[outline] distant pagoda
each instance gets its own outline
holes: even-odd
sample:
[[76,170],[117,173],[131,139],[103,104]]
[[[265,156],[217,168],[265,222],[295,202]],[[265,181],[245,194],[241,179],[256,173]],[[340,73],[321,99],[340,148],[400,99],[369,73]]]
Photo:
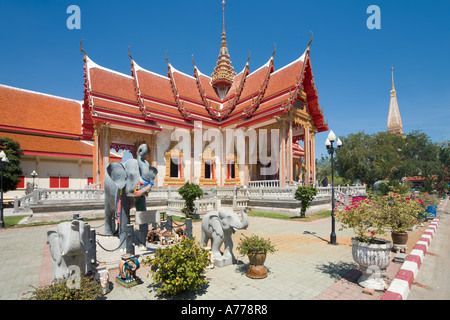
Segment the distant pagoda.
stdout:
[[393,72],[394,68],[392,66],[391,70],[392,74],[392,87],[390,93],[390,104],[387,123],[387,128],[388,132],[391,132],[395,134],[403,134],[402,129],[402,122],[401,118],[397,101],[396,90],[395,92],[394,81]]

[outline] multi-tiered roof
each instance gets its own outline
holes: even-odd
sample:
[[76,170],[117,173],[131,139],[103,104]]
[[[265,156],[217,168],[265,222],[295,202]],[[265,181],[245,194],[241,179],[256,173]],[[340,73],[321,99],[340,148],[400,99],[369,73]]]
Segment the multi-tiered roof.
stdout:
[[203,125],[217,128],[236,127],[248,127],[288,112],[293,108],[299,108],[310,114],[318,132],[327,131],[328,127],[319,103],[310,60],[310,44],[298,59],[276,71],[274,64],[274,52],[266,64],[250,73],[249,60],[242,71],[236,74],[231,64],[226,42],[225,27],[223,22],[222,39],[218,62],[211,77],[202,73],[194,63],[194,71],[192,76],[175,69],[166,57],[168,64],[168,75],[159,75],[143,68],[129,55],[131,62],[131,75],[126,75],[95,64],[85,53],[85,90],[83,108],[83,137],[88,140],[92,137],[94,120],[147,130],[161,131],[160,125],[170,125],[193,129],[195,121],[202,121]]

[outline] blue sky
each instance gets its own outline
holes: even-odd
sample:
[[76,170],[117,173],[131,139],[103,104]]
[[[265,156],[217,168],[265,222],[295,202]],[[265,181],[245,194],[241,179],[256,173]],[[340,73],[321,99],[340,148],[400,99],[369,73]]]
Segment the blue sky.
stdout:
[[[304,51],[310,39],[310,30],[315,33],[311,52],[312,66],[321,105],[330,128],[339,136],[362,131],[373,133],[386,130],[391,84],[390,67],[394,67],[395,84],[404,132],[421,129],[436,142],[450,141],[450,1],[444,0],[421,1],[405,0],[323,0],[319,1],[287,0],[272,1],[226,0],[226,27],[228,47],[235,70],[241,71],[251,50],[250,71],[255,70],[269,60],[276,42],[275,68],[280,68],[298,58]],[[177,69],[189,74],[193,74],[192,53],[199,69],[207,75],[212,72],[218,57],[222,24],[222,11],[221,0],[123,1],[32,0],[22,1],[0,1],[0,39],[2,46],[0,53],[0,84],[81,100],[83,88],[83,63],[79,48],[80,39],[84,39],[83,47],[92,60],[105,67],[130,75],[130,61],[126,52],[129,45],[134,59],[141,66],[156,73],[167,74],[167,66],[164,56],[165,50],[172,65]],[[70,5],[77,5],[81,10],[81,30],[69,30],[65,24],[70,15],[66,11]],[[365,13],[370,4],[380,7],[381,29],[368,29],[366,23],[371,14]],[[318,156],[325,152],[324,142],[328,133],[319,133],[315,139]]]

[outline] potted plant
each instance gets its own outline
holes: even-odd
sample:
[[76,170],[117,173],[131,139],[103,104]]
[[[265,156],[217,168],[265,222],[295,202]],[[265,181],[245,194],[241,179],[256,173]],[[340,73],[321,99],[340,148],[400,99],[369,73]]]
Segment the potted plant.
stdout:
[[352,255],[362,274],[356,282],[363,287],[378,290],[385,290],[386,284],[382,277],[391,261],[391,254],[392,242],[387,240],[381,239],[375,236],[385,234],[386,224],[386,220],[381,217],[378,211],[374,209],[374,203],[371,199],[365,198],[355,198],[349,206],[338,206],[335,213],[337,221],[341,223],[341,230],[348,228],[352,228],[356,235],[351,239],[352,243]]
[[306,212],[307,208],[309,208],[311,203],[316,195],[317,195],[318,191],[315,187],[311,186],[299,186],[296,191],[295,194],[294,198],[297,200],[301,201],[301,206],[300,217],[304,219]]
[[379,216],[384,219],[387,226],[390,230],[394,248],[405,248],[408,238],[407,230],[413,227],[418,221],[418,215],[421,210],[421,204],[419,200],[415,198],[410,194],[400,194],[392,191],[385,195],[377,198],[376,198],[374,207],[378,212]]
[[438,201],[436,197],[437,196],[432,195],[427,192],[423,192],[415,196],[418,198],[422,205],[422,217],[428,218],[431,214],[432,215],[436,216],[436,212]]
[[251,278],[260,279],[267,277],[267,271],[264,265],[267,253],[272,253],[277,250],[272,243],[270,239],[265,239],[256,235],[254,235],[247,237],[244,235],[237,247],[237,249],[241,255],[247,255],[249,259],[250,263],[249,267],[247,270],[246,275]]

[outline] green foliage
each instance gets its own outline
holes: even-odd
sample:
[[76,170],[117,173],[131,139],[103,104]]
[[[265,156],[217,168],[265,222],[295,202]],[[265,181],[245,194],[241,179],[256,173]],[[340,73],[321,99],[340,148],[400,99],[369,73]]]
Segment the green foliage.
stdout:
[[297,200],[301,201],[301,208],[300,217],[305,217],[305,215],[307,208],[309,208],[311,203],[316,195],[317,195],[318,191],[315,187],[311,186],[299,186],[296,191],[295,194],[294,198]]
[[247,237],[243,234],[243,238],[240,239],[240,243],[238,244],[237,249],[241,255],[251,255],[259,253],[272,253],[278,250],[275,247],[272,243],[270,239],[265,239],[256,235],[254,235]]
[[20,180],[19,176],[23,174],[20,165],[20,159],[23,153],[22,149],[20,147],[19,143],[8,137],[0,137],[0,152],[2,149],[5,153],[10,163],[3,163],[3,191],[5,192],[15,190]]
[[374,207],[375,215],[381,218],[391,231],[396,232],[406,232],[408,229],[413,227],[418,221],[419,214],[422,210],[421,201],[410,194],[400,194],[392,191],[381,197],[377,197],[374,202]]
[[[94,300],[102,296],[102,288],[100,283],[91,277],[82,276],[80,280],[80,288],[78,289],[74,288],[70,289],[67,284],[67,280],[64,278],[53,281],[51,285],[37,288],[33,288],[36,290],[28,292],[32,295],[27,299],[32,300]],[[71,283],[74,284],[74,281]]]
[[186,182],[185,185],[178,189],[178,192],[182,197],[185,201],[185,204],[181,211],[184,213],[187,218],[192,218],[195,210],[194,203],[195,200],[203,196],[203,192],[198,185],[194,184],[195,183]]
[[207,283],[205,275],[203,274],[205,269],[210,263],[208,251],[204,249],[192,239],[185,238],[179,244],[162,248],[158,248],[152,260],[149,256],[142,260],[143,264],[150,265],[155,272],[151,275],[153,280],[161,284],[161,286],[157,291],[158,294],[176,295],[182,292],[192,290],[197,290]]
[[[386,179],[391,181],[396,180],[400,181],[403,176],[415,176],[420,174],[426,178],[430,178],[436,175],[440,181],[448,176],[450,167],[450,148],[448,143],[440,145],[433,143],[427,135],[419,131],[414,131],[406,135],[398,135],[387,132],[380,132],[370,135],[361,132],[354,134],[350,134],[346,137],[341,137],[343,144],[339,151],[336,154],[336,168],[339,176],[352,181],[359,180],[370,187],[377,181]],[[433,189],[432,180],[429,180],[426,184],[426,190],[429,192]]]

